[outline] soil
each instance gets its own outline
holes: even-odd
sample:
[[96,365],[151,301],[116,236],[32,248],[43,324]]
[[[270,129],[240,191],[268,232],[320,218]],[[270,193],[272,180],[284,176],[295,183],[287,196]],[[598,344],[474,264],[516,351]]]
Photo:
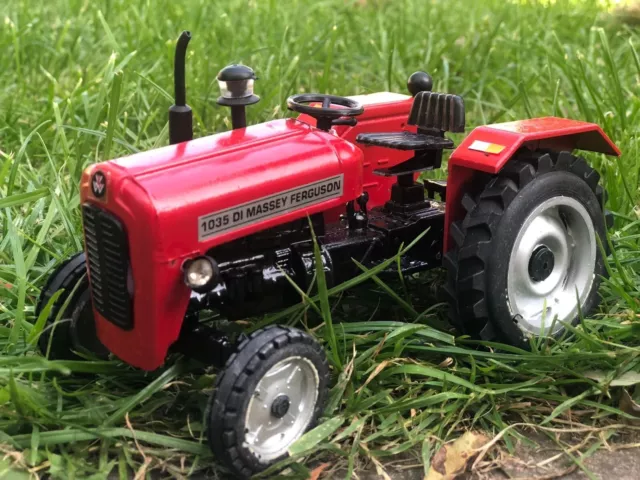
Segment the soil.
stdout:
[[[527,432],[526,435],[535,445],[521,443],[517,445],[513,456],[504,451],[495,454],[493,463],[485,462],[481,471],[459,475],[455,480],[503,480],[507,479],[532,480],[580,480],[594,478],[601,480],[640,480],[640,433],[625,435],[617,435],[600,448],[587,458],[581,458],[578,452],[585,452],[599,437],[595,437],[586,447],[579,448],[572,456],[591,473],[591,478],[548,436],[541,434],[532,434]],[[413,452],[404,458],[384,465],[385,471],[392,480],[423,480],[425,476],[423,467],[419,463],[419,452]],[[377,473],[374,465],[368,465],[357,473],[361,480],[375,480],[385,478]],[[563,441],[577,446],[583,438],[576,438],[573,443],[564,436]],[[335,472],[337,476],[329,478],[344,478],[343,472]],[[558,457],[551,461],[547,461],[553,457]]]

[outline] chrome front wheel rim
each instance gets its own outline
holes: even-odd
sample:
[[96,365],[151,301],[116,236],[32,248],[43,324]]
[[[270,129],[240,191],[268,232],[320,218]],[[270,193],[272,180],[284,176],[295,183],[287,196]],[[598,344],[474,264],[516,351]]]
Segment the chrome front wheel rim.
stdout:
[[524,331],[535,335],[556,334],[564,328],[561,322],[571,322],[578,314],[579,305],[583,304],[591,291],[594,282],[597,247],[593,222],[584,206],[573,197],[556,196],[542,202],[525,220],[519,231],[510,254],[507,281],[507,295],[512,316],[516,317],[520,328]]
[[287,453],[289,446],[304,434],[313,418],[318,397],[319,379],[317,369],[309,359],[297,355],[281,360],[268,370],[258,383],[249,403],[245,419],[245,444],[258,458],[262,462],[267,462],[278,458]]

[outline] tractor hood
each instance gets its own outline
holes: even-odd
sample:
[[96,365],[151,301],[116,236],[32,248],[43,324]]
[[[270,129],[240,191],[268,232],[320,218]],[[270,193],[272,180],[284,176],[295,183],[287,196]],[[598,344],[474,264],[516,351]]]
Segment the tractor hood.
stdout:
[[89,167],[84,173],[81,190],[83,202],[96,203],[121,218],[131,238],[134,230],[143,229],[139,237],[146,237],[143,248],[152,250],[156,262],[170,262],[205,252],[216,245],[313,213],[334,207],[356,197],[362,190],[362,152],[355,146],[332,133],[319,130],[299,120],[289,119],[273,121],[136,154]]

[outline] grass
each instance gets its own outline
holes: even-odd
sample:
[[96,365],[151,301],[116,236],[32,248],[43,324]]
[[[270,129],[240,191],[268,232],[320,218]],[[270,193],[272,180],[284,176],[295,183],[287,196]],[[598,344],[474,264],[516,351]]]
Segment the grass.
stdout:
[[[0,229],[0,450],[0,473],[7,469],[60,478],[128,478],[132,473],[182,478],[194,473],[220,475],[203,438],[204,412],[215,374],[183,359],[172,358],[161,371],[145,374],[113,361],[51,362],[33,353],[39,329],[33,311],[39,289],[56,264],[82,247],[77,180],[86,164],[167,144],[166,113],[170,101],[173,40],[183,28],[195,34],[188,58],[188,100],[194,109],[198,136],[229,128],[228,112],[215,106],[217,70],[235,60],[254,66],[260,78],[256,88],[263,100],[248,111],[251,123],[285,115],[284,102],[289,94],[304,90],[348,95],[383,90],[404,92],[407,75],[420,68],[433,74],[435,89],[464,95],[469,126],[535,116],[560,115],[599,123],[625,153],[619,160],[590,153],[587,158],[602,174],[617,221],[611,236],[615,254],[609,260],[611,278],[602,286],[603,307],[559,341],[541,340],[528,352],[489,345],[481,348],[466,338],[453,338],[435,294],[443,279],[441,272],[385,284],[369,271],[360,277],[361,284],[320,290],[315,302],[327,324],[315,332],[332,346],[333,387],[325,425],[298,445],[291,476],[305,478],[314,462],[329,460],[347,476],[367,462],[381,467],[398,457],[427,467],[438,446],[469,428],[502,433],[501,444],[509,450],[522,435],[507,426],[515,422],[564,429],[568,423],[597,433],[567,457],[590,475],[582,461],[620,431],[629,414],[617,408],[621,388],[610,382],[625,372],[640,372],[640,227],[639,215],[640,31],[617,22],[600,2],[540,2],[492,0],[400,1],[301,0],[155,1],[101,0],[14,0],[0,4]],[[313,322],[313,309],[297,306],[263,321]],[[566,449],[567,436],[558,437]]]

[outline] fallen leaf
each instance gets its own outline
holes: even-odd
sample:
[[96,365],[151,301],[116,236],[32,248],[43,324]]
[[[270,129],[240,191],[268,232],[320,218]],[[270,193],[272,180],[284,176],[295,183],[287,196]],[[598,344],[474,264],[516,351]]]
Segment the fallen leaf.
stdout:
[[486,436],[475,432],[468,431],[452,443],[442,446],[432,459],[430,468],[425,480],[454,480],[461,474],[465,472],[479,452],[479,449],[486,444],[489,440]]
[[313,469],[310,474],[309,480],[318,480],[320,476],[323,472],[325,470],[330,466],[330,463],[322,463],[322,464]]
[[[609,385],[614,387],[621,386],[631,386],[636,384],[640,384],[640,372],[627,371],[623,374],[612,380]],[[597,381],[599,383],[603,384],[608,376],[607,372],[601,371],[590,371],[584,374],[587,378]]]

